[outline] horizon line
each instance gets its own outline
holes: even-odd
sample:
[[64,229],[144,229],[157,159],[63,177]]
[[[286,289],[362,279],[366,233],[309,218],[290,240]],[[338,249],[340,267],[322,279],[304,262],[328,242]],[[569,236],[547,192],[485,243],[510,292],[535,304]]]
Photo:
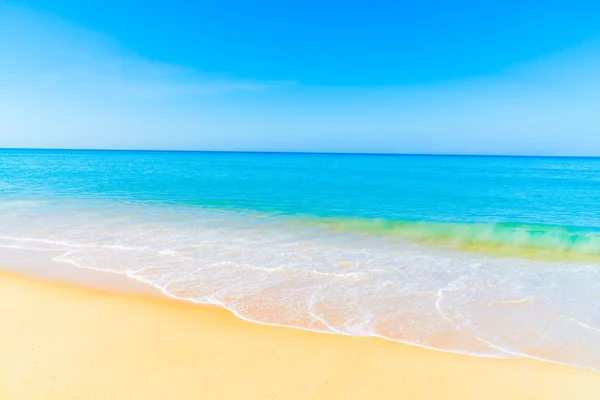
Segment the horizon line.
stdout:
[[393,156],[437,156],[460,157],[516,157],[539,158],[600,158],[600,155],[553,155],[531,154],[493,154],[471,153],[407,153],[363,152],[307,151],[280,151],[258,150],[208,150],[186,149],[138,149],[118,148],[114,149],[106,148],[69,148],[51,147],[45,148],[39,147],[0,147],[0,151],[9,150],[55,151],[108,152],[144,152],[173,153],[221,153],[244,154],[263,154],[318,155],[370,155]]

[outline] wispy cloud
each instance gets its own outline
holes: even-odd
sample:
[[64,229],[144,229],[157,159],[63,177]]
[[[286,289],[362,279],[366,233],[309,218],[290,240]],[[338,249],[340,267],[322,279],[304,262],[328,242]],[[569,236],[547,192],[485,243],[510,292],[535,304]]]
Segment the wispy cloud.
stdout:
[[4,44],[0,49],[1,75],[11,84],[20,88],[33,87],[36,91],[47,90],[59,90],[63,93],[76,92],[105,96],[128,97],[146,99],[158,99],[202,96],[242,91],[264,90],[284,83],[255,81],[248,79],[239,79],[224,75],[206,74],[190,68],[150,60],[123,49],[109,37],[71,24],[51,15],[41,15],[26,8],[8,6],[0,4],[0,35]]

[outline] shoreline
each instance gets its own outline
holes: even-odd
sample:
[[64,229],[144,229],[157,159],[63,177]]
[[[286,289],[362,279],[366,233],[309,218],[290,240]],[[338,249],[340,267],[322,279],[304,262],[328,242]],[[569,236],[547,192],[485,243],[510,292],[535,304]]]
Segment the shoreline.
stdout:
[[0,273],[7,272],[24,277],[82,287],[117,293],[150,296],[178,300],[164,294],[161,290],[149,284],[122,274],[79,267],[68,262],[55,260],[55,258],[64,255],[67,251],[57,250],[38,250],[4,247],[0,247],[0,259],[2,263],[0,267]]
[[[141,292],[131,293],[126,284],[134,279],[112,273],[81,269],[86,274],[87,286],[80,276],[67,281],[54,271],[50,276],[35,276],[36,272],[50,273],[39,260],[29,258],[29,273],[22,266],[8,265],[0,252],[0,310],[5,324],[0,336],[0,350],[4,356],[0,362],[0,397],[25,399],[166,399],[331,399],[417,399],[448,400],[562,399],[593,400],[600,391],[600,373],[583,369],[529,359],[489,359],[430,350],[377,338],[330,335],[291,328],[257,324],[240,319],[227,310],[212,306],[206,306]],[[80,268],[56,261],[71,272]],[[98,273],[112,282],[107,286]]]
[[[54,260],[67,252],[60,250],[40,250],[0,247],[0,260],[8,260],[10,267],[5,267],[0,263],[0,275],[4,272],[37,280],[52,282],[69,286],[109,292],[119,294],[149,296],[199,307],[215,308],[230,313],[236,318],[249,323],[272,327],[291,329],[327,335],[367,338],[374,338],[427,350],[470,357],[493,359],[508,359],[501,357],[484,357],[463,352],[444,350],[404,342],[378,336],[357,336],[334,332],[324,332],[301,327],[252,320],[239,315],[235,311],[217,304],[196,303],[190,300],[171,296],[151,284],[125,274],[80,267],[67,261]],[[555,363],[559,365],[574,367],[570,365],[561,363]],[[543,359],[538,360],[542,362],[554,363]],[[517,359],[530,357],[511,357]]]
[[127,274],[81,267],[66,261],[55,259],[66,254],[67,250],[44,250],[4,247],[0,247],[0,276],[6,273],[16,276],[62,285],[66,287],[74,287],[120,295],[127,295],[157,298],[172,302],[178,302],[195,307],[201,307],[214,308],[230,314],[236,318],[248,323],[271,327],[298,330],[317,334],[382,340],[425,350],[455,355],[493,360],[530,360],[600,373],[600,371],[560,362],[530,356],[500,357],[488,357],[462,352],[439,349],[400,341],[378,336],[357,336],[334,332],[324,332],[301,327],[252,320],[239,315],[234,311],[218,304],[197,303],[187,299],[171,296],[152,284],[127,275]]

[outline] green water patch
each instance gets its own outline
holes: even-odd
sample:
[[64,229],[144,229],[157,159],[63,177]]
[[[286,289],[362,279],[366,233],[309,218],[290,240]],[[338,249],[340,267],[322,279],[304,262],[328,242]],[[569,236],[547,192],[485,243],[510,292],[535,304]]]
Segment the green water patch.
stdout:
[[488,253],[500,257],[516,257],[550,261],[564,261],[600,263],[600,232],[589,228],[548,225],[537,225],[514,223],[453,223],[410,221],[402,221],[382,219],[338,218],[323,218],[301,223],[322,227],[330,231],[398,237],[414,242],[472,252]]

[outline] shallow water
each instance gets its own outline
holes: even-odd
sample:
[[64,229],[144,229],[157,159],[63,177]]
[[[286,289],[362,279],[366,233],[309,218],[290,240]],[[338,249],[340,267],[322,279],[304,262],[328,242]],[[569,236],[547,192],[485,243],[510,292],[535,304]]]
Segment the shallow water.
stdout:
[[355,155],[1,150],[0,157],[0,246],[61,251],[60,259],[85,268],[122,272],[158,287],[171,296],[202,303],[219,304],[248,320],[333,333],[381,337],[440,350],[490,357],[530,357],[600,370],[600,159]]

